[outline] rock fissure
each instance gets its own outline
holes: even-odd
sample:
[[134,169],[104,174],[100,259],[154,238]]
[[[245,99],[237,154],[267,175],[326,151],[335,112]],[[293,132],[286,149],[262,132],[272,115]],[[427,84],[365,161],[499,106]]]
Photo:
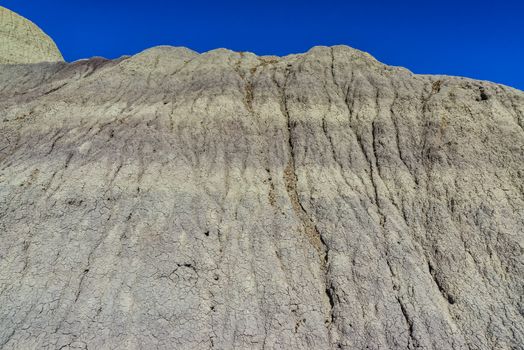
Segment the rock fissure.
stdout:
[[406,309],[406,307],[403,302],[402,302],[400,297],[397,296],[396,299],[400,307],[401,312],[404,318],[404,320],[408,328],[408,332],[409,339],[408,348],[420,348],[418,341],[415,335],[414,328],[414,323]]
[[442,295],[445,300],[451,305],[455,304],[455,301],[453,296],[449,293],[446,290],[436,274],[432,264],[428,261],[428,269],[439,291]]
[[329,303],[329,313],[326,319],[327,330],[330,334],[335,317],[334,315],[335,305],[333,296],[334,294],[334,289],[329,279],[329,248],[320,232],[301,202],[298,190],[298,179],[296,173],[296,159],[293,138],[293,132],[295,125],[291,118],[288,107],[286,92],[286,88],[288,84],[288,75],[286,71],[283,87],[281,91],[282,97],[283,114],[287,121],[288,139],[288,150],[289,160],[284,170],[284,179],[288,195],[295,214],[301,222],[305,234],[313,248],[318,252],[320,258],[321,268],[324,275],[325,283],[326,287],[325,294]]
[[255,114],[253,106],[254,95],[254,89],[252,81],[254,73],[256,72],[256,67],[251,70],[248,74],[242,71],[241,65],[244,55],[241,51],[239,59],[236,65],[235,64],[235,69],[242,80],[244,84],[244,103],[247,109],[250,114]]

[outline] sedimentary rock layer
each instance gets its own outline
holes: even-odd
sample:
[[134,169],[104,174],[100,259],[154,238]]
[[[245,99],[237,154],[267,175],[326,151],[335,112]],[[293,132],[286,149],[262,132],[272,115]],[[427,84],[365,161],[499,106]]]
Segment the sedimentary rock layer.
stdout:
[[523,349],[524,339],[524,180],[524,93],[506,86],[460,78],[415,75],[404,69],[383,65],[367,54],[344,46],[314,48],[305,54],[265,58],[221,49],[199,54],[183,48],[159,47],[116,61],[94,59],[72,63],[0,66],[0,349]]
[[5,8],[0,6],[0,64],[28,63],[51,62],[58,62],[63,61],[62,55],[51,38],[48,36],[32,22]]

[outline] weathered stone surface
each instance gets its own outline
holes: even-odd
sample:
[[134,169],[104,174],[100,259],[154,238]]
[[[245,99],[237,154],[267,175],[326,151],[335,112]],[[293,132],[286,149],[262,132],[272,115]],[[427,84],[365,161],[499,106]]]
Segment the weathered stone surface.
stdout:
[[48,36],[32,22],[5,8],[0,5],[0,64],[13,64],[20,63],[24,64],[44,62],[58,62],[63,61],[62,55],[51,38]]
[[383,65],[365,53],[346,47],[315,47],[306,54],[283,57],[263,57],[221,49],[199,54],[182,48],[157,47],[130,58],[113,61],[94,59],[73,63],[4,66],[0,68],[0,348],[9,349],[519,349],[524,347],[524,241],[524,93],[501,85],[453,77],[415,75],[404,69]]

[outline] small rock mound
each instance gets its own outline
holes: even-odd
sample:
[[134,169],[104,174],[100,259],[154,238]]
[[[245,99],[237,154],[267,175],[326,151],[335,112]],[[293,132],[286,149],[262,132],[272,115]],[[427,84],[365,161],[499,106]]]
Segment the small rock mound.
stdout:
[[63,58],[54,41],[32,22],[7,9],[0,6],[0,64],[27,64],[43,62],[62,62]]

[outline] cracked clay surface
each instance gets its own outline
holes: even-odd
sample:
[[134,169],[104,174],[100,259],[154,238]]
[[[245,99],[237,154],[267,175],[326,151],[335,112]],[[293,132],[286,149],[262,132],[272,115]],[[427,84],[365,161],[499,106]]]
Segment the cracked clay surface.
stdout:
[[383,65],[367,54],[347,47],[315,47],[305,54],[265,58],[221,49],[199,54],[183,48],[157,47],[132,57],[111,61],[97,58],[75,62],[0,66],[0,349],[20,349],[524,349],[524,93],[504,86],[462,78],[415,75],[405,69]]

